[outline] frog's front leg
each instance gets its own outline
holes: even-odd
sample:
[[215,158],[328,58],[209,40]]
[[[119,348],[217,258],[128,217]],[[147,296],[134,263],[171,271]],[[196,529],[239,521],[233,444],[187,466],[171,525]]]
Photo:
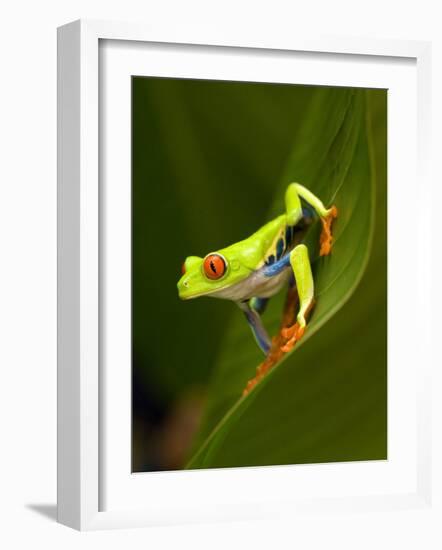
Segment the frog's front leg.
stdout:
[[240,308],[244,313],[247,320],[250,326],[257,343],[263,352],[266,356],[269,351],[271,346],[271,342],[268,334],[263,324],[260,316],[258,312],[252,307],[250,305],[249,301],[236,302]]
[[259,314],[261,315],[265,310],[267,306],[269,299],[267,298],[255,297],[251,298],[251,299],[249,303],[251,308]]
[[281,331],[282,336],[287,340],[285,344],[280,349],[286,353],[292,349],[295,344],[304,334],[306,327],[308,315],[314,304],[314,285],[308,250],[305,244],[298,244],[290,254],[290,263],[294,274],[299,300],[299,311],[296,318],[296,322],[292,326],[283,328]]

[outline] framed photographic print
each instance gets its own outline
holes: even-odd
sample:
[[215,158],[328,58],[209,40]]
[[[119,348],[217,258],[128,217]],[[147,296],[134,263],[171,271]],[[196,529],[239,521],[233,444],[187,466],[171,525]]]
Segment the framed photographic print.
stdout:
[[426,506],[430,496],[429,365],[418,361],[428,346],[430,256],[422,241],[431,242],[427,221],[430,190],[427,172],[429,45],[425,43],[371,40],[283,38],[271,45],[243,37],[163,36],[137,25],[82,21],[59,28],[59,424],[59,522],[81,529],[137,526],[234,519],[334,510],[372,510]]

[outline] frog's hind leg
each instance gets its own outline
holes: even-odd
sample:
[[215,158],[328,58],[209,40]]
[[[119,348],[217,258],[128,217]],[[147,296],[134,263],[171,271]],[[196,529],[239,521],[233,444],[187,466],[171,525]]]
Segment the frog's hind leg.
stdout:
[[296,201],[300,202],[299,196],[313,208],[320,218],[322,225],[322,231],[320,237],[320,256],[324,256],[330,254],[332,246],[332,227],[333,221],[338,217],[338,210],[334,205],[327,209],[319,198],[302,185],[293,183],[288,186],[286,193],[286,206],[288,223],[291,224],[294,219],[296,224],[302,216],[302,207],[301,210],[301,215],[299,215],[299,207]]
[[243,396],[247,395],[266,374],[270,370],[277,364],[284,354],[281,348],[285,343],[287,339],[283,337],[282,330],[293,323],[295,319],[295,311],[297,310],[298,300],[298,294],[295,284],[289,285],[285,303],[283,316],[281,322],[279,333],[272,339],[270,351],[268,353],[264,361],[257,368],[255,376],[247,382],[245,389],[243,391]]
[[310,262],[307,247],[303,244],[299,244],[290,254],[290,262],[294,274],[299,301],[299,310],[294,323],[290,326],[281,329],[281,334],[286,341],[280,348],[285,353],[291,350],[297,341],[301,339],[305,331],[307,323],[307,318],[314,304],[314,285]]
[[303,215],[302,204],[301,205],[300,195],[297,189],[297,184],[291,183],[287,188],[285,195],[286,217],[286,222],[288,226],[294,226],[302,219]]
[[271,342],[267,332],[263,324],[260,316],[258,311],[251,307],[249,301],[245,301],[241,302],[236,302],[240,308],[244,313],[247,320],[250,326],[257,343],[263,352],[266,356],[269,351],[271,346]]

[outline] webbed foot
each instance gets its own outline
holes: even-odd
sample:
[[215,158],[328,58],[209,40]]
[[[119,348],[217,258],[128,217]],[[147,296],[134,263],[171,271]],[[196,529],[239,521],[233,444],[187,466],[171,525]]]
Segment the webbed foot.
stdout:
[[320,239],[320,250],[319,255],[324,256],[329,255],[331,251],[333,238],[332,235],[332,226],[333,222],[338,216],[338,212],[337,207],[333,205],[330,209],[330,213],[325,217],[321,218],[322,228]]
[[306,320],[307,320],[315,304],[315,300],[313,298],[305,312],[304,322],[302,326],[297,320],[289,326],[284,326],[280,331],[281,336],[283,340],[281,347],[282,353],[287,353],[292,350],[294,346],[303,336],[307,328]]
[[281,350],[285,353],[288,353],[294,346],[302,337],[306,329],[306,326],[302,327],[297,321],[295,324],[290,327],[282,328],[281,333],[286,342],[281,346]]
[[279,360],[283,355],[281,348],[280,336],[278,335],[272,339],[272,343],[271,348],[266,358],[257,368],[255,377],[251,379],[247,382],[246,386],[242,394],[244,396],[248,394],[262,379],[265,375]]

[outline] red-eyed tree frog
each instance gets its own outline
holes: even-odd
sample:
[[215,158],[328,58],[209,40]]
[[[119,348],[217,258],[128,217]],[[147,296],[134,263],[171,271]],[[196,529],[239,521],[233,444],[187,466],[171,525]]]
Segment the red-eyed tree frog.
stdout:
[[286,212],[266,224],[248,238],[222,249],[210,252],[205,257],[191,256],[187,257],[182,268],[182,276],[177,284],[179,297],[184,300],[205,296],[233,300],[244,313],[259,347],[267,356],[271,349],[271,341],[260,317],[266,306],[268,299],[288,285],[295,283],[299,299],[299,309],[296,316],[296,322],[281,331],[283,338],[279,341],[281,353],[287,353],[303,335],[307,324],[307,316],[314,303],[314,284],[308,250],[303,241],[307,231],[316,216],[322,221],[322,229],[320,240],[320,256],[328,255],[331,251],[332,239],[331,228],[333,220],[337,217],[337,209],[334,205],[327,209],[319,199],[305,187],[297,183],[291,183],[287,188],[285,195]]

